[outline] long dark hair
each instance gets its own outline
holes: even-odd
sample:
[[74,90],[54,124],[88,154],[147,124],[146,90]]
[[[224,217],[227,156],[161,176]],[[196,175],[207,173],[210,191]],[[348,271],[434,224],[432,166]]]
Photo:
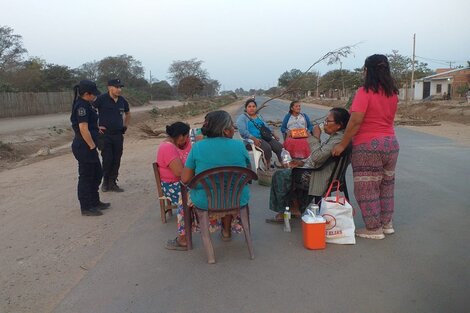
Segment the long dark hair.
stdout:
[[364,66],[366,70],[366,74],[365,81],[363,87],[367,93],[370,89],[374,93],[379,93],[381,90],[388,98],[395,94],[398,94],[398,90],[395,83],[390,71],[390,66],[387,57],[384,55],[379,54],[375,54],[366,58]]

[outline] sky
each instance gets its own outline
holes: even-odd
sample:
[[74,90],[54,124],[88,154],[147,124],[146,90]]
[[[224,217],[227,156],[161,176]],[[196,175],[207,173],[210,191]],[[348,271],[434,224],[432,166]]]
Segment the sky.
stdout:
[[82,0],[78,1],[60,0],[0,0],[0,25],[12,27],[15,33],[21,35],[29,57],[40,57],[47,62],[76,68],[84,63],[122,54],[130,55],[141,62],[145,69],[147,80],[152,75],[153,79],[168,80],[168,68],[173,61],[196,58],[202,61],[211,78],[219,80],[223,90],[260,88],[265,89],[277,85],[277,80],[282,73],[293,68],[305,70],[329,51],[354,44],[353,53],[340,64],[327,65],[324,61],[312,68],[322,74],[341,67],[352,70],[362,66],[365,58],[374,53],[391,54],[393,49],[406,56],[412,57],[413,34],[416,34],[416,53],[418,61],[427,62],[430,69],[453,67],[466,64],[470,57],[470,0],[393,0],[337,0],[333,1],[297,0],[132,0]]

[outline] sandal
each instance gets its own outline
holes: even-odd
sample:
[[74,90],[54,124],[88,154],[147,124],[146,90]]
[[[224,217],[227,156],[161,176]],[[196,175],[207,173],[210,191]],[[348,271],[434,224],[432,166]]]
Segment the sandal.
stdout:
[[271,224],[282,224],[284,223],[284,219],[282,214],[278,214],[273,218],[271,218],[265,219],[265,222]]
[[178,237],[174,238],[176,239],[168,240],[165,247],[165,248],[169,250],[187,251],[187,246],[182,245],[177,241]]

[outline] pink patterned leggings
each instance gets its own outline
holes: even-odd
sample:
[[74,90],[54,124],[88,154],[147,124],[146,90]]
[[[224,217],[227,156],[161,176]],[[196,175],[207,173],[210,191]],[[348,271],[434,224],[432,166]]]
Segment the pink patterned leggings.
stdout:
[[394,210],[394,201],[395,169],[399,152],[399,145],[395,136],[389,136],[375,139],[370,142],[353,146],[352,155],[352,164],[354,180],[354,190],[355,196],[361,210],[364,222],[367,229],[376,229],[391,221]]

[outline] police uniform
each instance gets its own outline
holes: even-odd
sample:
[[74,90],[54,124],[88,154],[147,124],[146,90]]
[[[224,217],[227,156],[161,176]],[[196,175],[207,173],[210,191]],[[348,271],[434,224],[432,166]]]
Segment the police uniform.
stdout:
[[[124,191],[116,185],[116,181],[118,177],[121,159],[123,152],[123,145],[125,128],[124,126],[123,115],[129,112],[129,105],[126,99],[120,95],[116,101],[112,98],[108,92],[99,96],[93,104],[98,109],[99,117],[99,126],[104,126],[106,129],[100,134],[99,143],[99,147],[103,161],[103,181],[102,190],[105,191],[109,190],[114,191]],[[119,80],[115,79],[108,82],[109,87],[115,84],[123,86]]]
[[72,144],[72,150],[74,155],[78,162],[79,177],[78,184],[78,197],[82,212],[87,211],[91,211],[99,209],[100,202],[98,190],[102,177],[102,170],[98,153],[96,147],[92,150],[85,141],[80,133],[79,124],[84,122],[88,124],[88,128],[92,138],[95,143],[97,142],[99,133],[98,124],[98,114],[89,102],[79,97],[74,101],[73,106],[72,113],[70,118],[75,135]]

